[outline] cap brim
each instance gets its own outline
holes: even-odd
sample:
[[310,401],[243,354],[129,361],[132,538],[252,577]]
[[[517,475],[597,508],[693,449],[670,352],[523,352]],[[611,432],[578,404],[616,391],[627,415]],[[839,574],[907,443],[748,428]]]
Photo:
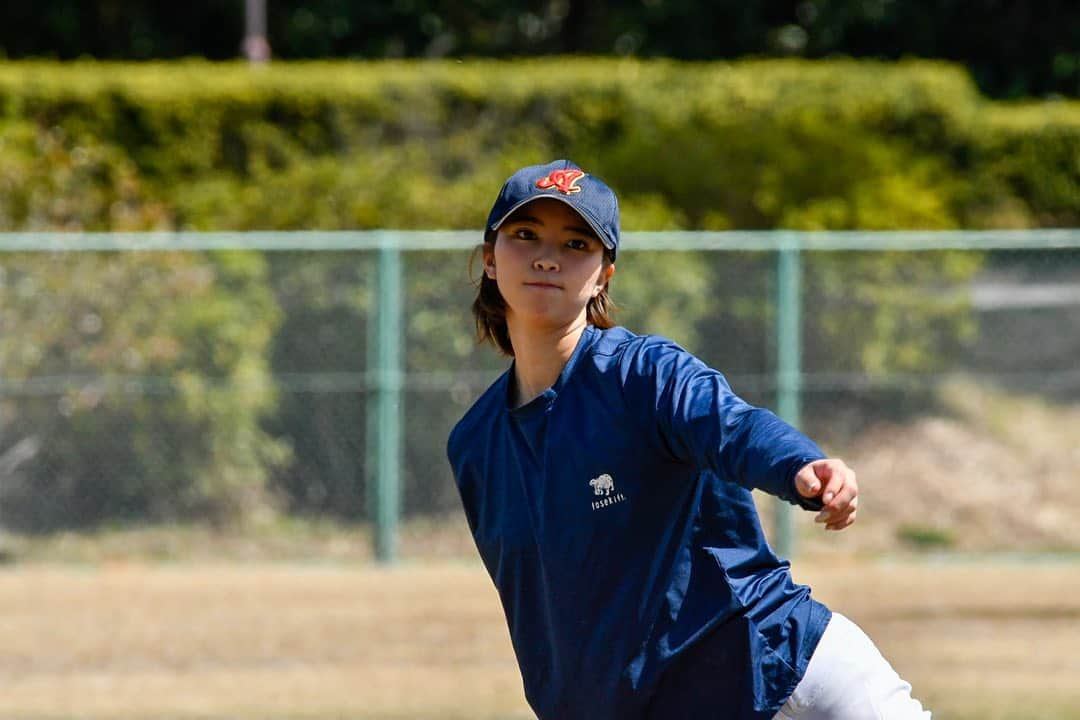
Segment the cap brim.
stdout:
[[610,242],[600,230],[597,224],[566,198],[556,195],[537,195],[523,200],[511,207],[497,222],[493,223],[489,229],[495,232],[512,214],[525,205],[536,200],[548,198],[562,202],[575,211],[589,226],[595,235],[607,249],[614,249],[614,244]]

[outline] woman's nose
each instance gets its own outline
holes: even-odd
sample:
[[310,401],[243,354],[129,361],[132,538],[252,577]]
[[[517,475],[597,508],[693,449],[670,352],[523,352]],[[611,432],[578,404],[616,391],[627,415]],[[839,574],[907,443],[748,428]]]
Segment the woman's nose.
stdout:
[[545,272],[558,270],[558,265],[556,261],[548,257],[544,256],[545,257],[539,257],[535,259],[533,265],[536,270]]

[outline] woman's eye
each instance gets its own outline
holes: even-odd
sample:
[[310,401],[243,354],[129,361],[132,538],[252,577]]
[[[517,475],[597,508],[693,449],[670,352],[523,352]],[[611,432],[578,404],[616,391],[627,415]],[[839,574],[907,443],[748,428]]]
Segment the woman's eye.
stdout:
[[580,239],[572,239],[567,243],[570,248],[577,250],[588,250],[589,246],[587,241]]
[[535,233],[531,230],[526,228],[522,228],[515,231],[515,237],[524,240],[533,240],[537,237]]

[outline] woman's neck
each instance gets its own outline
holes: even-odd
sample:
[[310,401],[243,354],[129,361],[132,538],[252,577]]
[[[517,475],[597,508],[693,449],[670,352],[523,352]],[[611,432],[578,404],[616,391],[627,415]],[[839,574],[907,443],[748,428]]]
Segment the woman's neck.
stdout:
[[508,317],[508,329],[514,349],[514,378],[516,382],[514,407],[520,407],[538,396],[554,384],[572,354],[587,324],[583,317],[569,326],[545,329],[516,327]]

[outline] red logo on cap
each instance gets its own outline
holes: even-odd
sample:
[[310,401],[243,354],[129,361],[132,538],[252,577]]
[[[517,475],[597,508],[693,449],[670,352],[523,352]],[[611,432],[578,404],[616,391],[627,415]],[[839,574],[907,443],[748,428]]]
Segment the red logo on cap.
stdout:
[[536,186],[542,189],[554,188],[565,194],[571,194],[580,192],[581,188],[576,186],[577,182],[587,174],[582,171],[575,169],[568,169],[566,170],[557,170],[552,172],[547,176],[537,181]]

